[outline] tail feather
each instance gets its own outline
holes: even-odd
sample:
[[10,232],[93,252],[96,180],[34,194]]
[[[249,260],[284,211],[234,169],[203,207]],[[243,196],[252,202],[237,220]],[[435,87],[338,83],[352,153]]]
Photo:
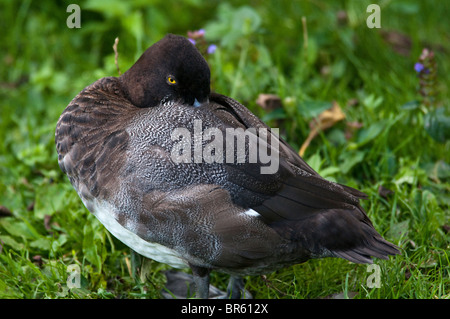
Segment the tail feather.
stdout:
[[368,242],[363,246],[358,246],[354,248],[346,250],[332,252],[338,257],[343,258],[355,263],[372,263],[372,257],[383,259],[388,259],[388,256],[393,255],[400,254],[399,248],[393,244],[385,240],[379,236],[375,236],[372,240]]
[[327,257],[329,256],[340,257],[356,263],[372,263],[371,257],[386,259],[391,255],[395,255],[400,253],[398,247],[382,238],[381,236],[375,229],[361,207],[355,207],[352,209],[329,209],[310,214],[301,220],[290,221],[286,220],[273,223],[271,225],[278,233],[310,251],[314,256],[321,257]]

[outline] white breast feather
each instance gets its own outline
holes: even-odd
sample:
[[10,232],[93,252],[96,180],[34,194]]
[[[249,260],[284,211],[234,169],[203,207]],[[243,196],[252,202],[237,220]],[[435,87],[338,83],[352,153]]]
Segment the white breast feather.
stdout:
[[141,255],[159,262],[167,264],[175,268],[186,268],[187,264],[176,251],[159,244],[146,241],[135,234],[118,223],[114,216],[114,207],[110,204],[104,201],[100,203],[96,198],[88,203],[83,199],[85,206],[90,208],[90,210],[105,227],[112,234],[126,245]]

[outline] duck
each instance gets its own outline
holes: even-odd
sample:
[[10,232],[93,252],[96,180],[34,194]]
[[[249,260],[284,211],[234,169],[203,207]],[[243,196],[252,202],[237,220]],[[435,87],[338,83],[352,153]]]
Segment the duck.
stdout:
[[359,190],[324,179],[304,161],[288,143],[247,108],[233,98],[211,91],[209,65],[194,45],[184,36],[169,34],[150,46],[130,68],[118,77],[104,77],[83,89],[65,108],[56,124],[55,139],[59,167],[67,176],[85,206],[106,228],[115,237],[138,254],[176,269],[191,269],[197,298],[209,298],[210,272],[217,271],[230,275],[226,298],[241,298],[244,291],[243,277],[265,274],[315,258],[336,257],[355,263],[372,263],[374,258],[386,259],[400,253],[399,248],[382,237],[376,230],[360,203],[367,196]]

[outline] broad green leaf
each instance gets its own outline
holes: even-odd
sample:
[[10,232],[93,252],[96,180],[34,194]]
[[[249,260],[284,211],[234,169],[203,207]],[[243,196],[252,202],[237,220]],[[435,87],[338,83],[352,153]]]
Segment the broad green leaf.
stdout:
[[376,98],[374,94],[372,94],[368,96],[363,100],[364,107],[365,106],[370,109],[375,109],[379,106],[380,106],[383,101],[383,97],[380,96]]
[[450,115],[446,112],[444,107],[440,107],[431,111],[425,115],[424,123],[425,129],[430,136],[435,140],[441,143],[447,142],[450,138]]
[[357,142],[359,148],[360,147],[373,140],[385,129],[387,123],[386,120],[380,120],[380,121],[373,123],[372,123],[367,127],[362,128],[358,133],[358,138]]
[[[347,174],[354,166],[363,161],[365,156],[365,152],[363,151],[354,151],[356,152],[351,152],[351,154],[346,154],[344,158],[343,159],[343,161],[339,166],[343,174]],[[340,156],[343,157],[342,155]]]
[[43,219],[45,215],[53,215],[55,212],[62,211],[64,206],[66,203],[65,189],[61,185],[57,184],[45,184],[37,189],[36,193],[34,211],[35,216],[40,219]]
[[[16,241],[13,237],[6,235],[0,235],[0,242],[3,248],[3,245],[6,245],[16,250],[20,250],[24,248],[24,246],[23,244]],[[0,251],[1,253],[1,248]]]
[[310,156],[306,162],[316,171],[319,171],[322,164],[322,160],[319,154],[317,153],[316,153],[311,156]]
[[402,237],[406,234],[409,229],[409,223],[410,223],[409,219],[396,223],[394,223],[390,228],[387,235],[390,238],[398,239]]
[[40,238],[35,240],[29,243],[31,247],[46,251],[49,251],[51,247],[51,240],[47,238],[43,237]]
[[87,260],[97,267],[97,271],[101,272],[103,262],[106,257],[105,252],[104,246],[105,242],[105,231],[104,227],[100,223],[93,215],[88,215],[86,222],[83,229],[84,234],[83,239],[83,252]]
[[332,102],[324,101],[317,101],[311,100],[313,101],[304,101],[303,103],[299,104],[298,109],[299,113],[302,114],[303,117],[307,119],[315,118],[316,117],[324,111],[331,108],[333,104]]
[[3,218],[5,219],[0,219],[0,227],[7,231],[10,235],[21,238],[24,238],[28,240],[32,239],[36,239],[40,236],[34,228],[34,227],[30,225],[30,224],[20,220],[9,218]]

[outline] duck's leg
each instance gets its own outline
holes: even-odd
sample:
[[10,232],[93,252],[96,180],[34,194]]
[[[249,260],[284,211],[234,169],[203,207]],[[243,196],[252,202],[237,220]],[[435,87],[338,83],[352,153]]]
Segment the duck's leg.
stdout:
[[229,282],[227,288],[227,298],[234,299],[251,299],[252,297],[250,293],[246,290],[245,289],[245,284],[242,278],[237,276],[230,276]]
[[[182,299],[195,297],[196,288],[196,284],[194,280],[194,276],[190,274],[184,272],[180,272],[171,270],[165,272],[167,282],[165,287],[165,291],[161,291],[164,298],[171,299],[175,298],[178,299]],[[226,292],[222,291],[215,287],[209,284],[209,291],[208,298],[217,299],[223,299],[228,298]]]
[[206,268],[189,265],[193,273],[193,276],[194,282],[196,286],[196,298],[204,299],[208,299],[209,295],[210,269]]

